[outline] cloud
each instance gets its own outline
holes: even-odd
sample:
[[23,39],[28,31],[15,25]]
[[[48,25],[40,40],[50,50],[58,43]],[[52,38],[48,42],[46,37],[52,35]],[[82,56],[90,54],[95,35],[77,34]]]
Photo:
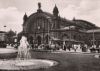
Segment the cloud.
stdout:
[[69,19],[73,19],[73,17],[76,17],[76,19],[81,19],[89,21],[97,25],[98,26],[100,26],[100,25],[99,21],[100,22],[99,18],[100,20],[100,13],[99,15],[100,11],[100,0],[81,0],[81,3],[80,1],[79,6],[75,5],[76,4],[72,5],[74,4],[69,4],[69,5],[65,7],[67,8],[63,8],[62,12],[61,10],[61,14],[64,18],[65,17]]
[[28,15],[29,15],[37,11],[38,6],[37,5],[38,2],[41,2],[43,12],[44,11],[46,11],[52,13],[53,9],[55,5],[56,4],[59,10],[60,14],[60,16],[65,17],[68,19],[73,19],[73,17],[76,17],[76,19],[81,19],[89,21],[97,25],[98,26],[100,26],[100,22],[99,24],[100,20],[99,21],[100,17],[100,0],[9,0],[11,1],[7,0],[0,0],[0,28],[1,28],[0,30],[4,30],[4,27],[2,26],[7,25],[7,29],[6,27],[7,31],[9,29],[13,29],[15,31],[17,30],[18,32],[22,30],[22,26],[21,26],[23,22],[23,16],[25,11]]
[[81,14],[88,14],[95,10],[99,9],[100,7],[100,0],[95,0],[97,1],[93,0],[92,1],[90,0],[82,0],[79,7],[80,13]]
[[[0,27],[1,29],[0,30],[10,30],[11,29],[15,31],[19,31],[18,32],[22,30],[22,26],[21,26],[23,22],[23,18],[22,20],[24,13],[19,11],[18,10],[16,7],[7,7],[9,8],[4,8],[0,9]],[[4,25],[8,26],[4,28]]]
[[62,17],[66,17],[67,19],[71,19],[75,16],[76,16],[78,12],[77,7],[76,7],[73,5],[68,5],[67,7],[63,9],[60,13]]
[[100,20],[99,21],[100,17],[100,14],[99,16],[100,10],[100,0],[91,0],[93,1],[89,0],[82,0],[81,4],[80,2],[80,7],[78,9],[79,12],[77,14],[78,18],[86,20],[91,22],[97,25],[98,26],[100,26],[100,22],[99,24]]

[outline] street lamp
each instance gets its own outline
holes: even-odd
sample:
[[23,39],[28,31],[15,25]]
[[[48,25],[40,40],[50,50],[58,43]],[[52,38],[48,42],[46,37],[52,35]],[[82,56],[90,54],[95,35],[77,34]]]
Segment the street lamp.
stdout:
[[93,30],[93,49],[95,46],[95,39],[94,32],[94,28]]
[[69,46],[71,46],[71,26],[69,26]]
[[43,45],[44,43],[44,39],[45,27],[43,27]]
[[8,26],[4,25],[4,31],[6,31],[6,27]]
[[49,23],[47,23],[48,35],[48,45],[49,43],[49,42],[50,38],[49,40],[50,34],[50,27],[52,26],[49,25],[51,22],[51,18],[49,17],[47,17],[48,21],[50,21]]

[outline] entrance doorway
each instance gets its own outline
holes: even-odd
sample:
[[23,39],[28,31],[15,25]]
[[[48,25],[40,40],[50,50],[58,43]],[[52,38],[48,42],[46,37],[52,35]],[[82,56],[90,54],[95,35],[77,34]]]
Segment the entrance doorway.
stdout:
[[41,43],[41,36],[37,36],[37,42],[39,46]]
[[51,36],[47,35],[46,34],[45,39],[46,44],[50,43],[49,42],[50,37]]

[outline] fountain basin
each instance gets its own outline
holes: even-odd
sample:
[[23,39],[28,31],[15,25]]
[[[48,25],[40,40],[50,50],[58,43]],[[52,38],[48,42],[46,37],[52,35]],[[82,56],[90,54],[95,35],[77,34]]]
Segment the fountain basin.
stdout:
[[17,50],[13,48],[0,48],[0,59],[4,59],[15,58],[17,57]]
[[48,68],[52,66],[54,66],[58,64],[56,61],[50,60],[34,59],[22,60],[18,60],[14,59],[16,60],[0,60],[0,69],[3,70],[9,70],[7,71],[11,70],[15,71],[13,70],[22,70],[20,71],[24,70],[37,69],[44,68]]
[[[3,70],[6,71],[4,70],[8,71],[12,71],[10,70],[15,71],[16,70],[21,71],[26,70],[37,69],[44,68],[48,68],[57,64],[57,62],[52,60],[48,60],[36,59],[32,59],[31,57],[30,50],[29,46],[30,47],[26,37],[25,36],[21,36],[23,37],[21,38],[19,47],[18,48],[18,54],[16,49],[15,51],[14,47],[13,49],[9,48],[11,49],[6,48],[2,48],[0,49],[1,53],[0,51],[0,56],[2,59],[0,61],[0,70]],[[14,56],[13,55],[17,58],[15,59],[8,59],[8,57],[11,58],[13,58],[10,56]],[[17,54],[15,55],[13,54]]]

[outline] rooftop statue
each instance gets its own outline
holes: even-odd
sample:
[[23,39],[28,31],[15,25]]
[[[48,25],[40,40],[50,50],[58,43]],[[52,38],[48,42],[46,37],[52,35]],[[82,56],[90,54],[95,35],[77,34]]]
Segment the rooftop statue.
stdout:
[[41,3],[39,1],[38,6],[38,8],[41,9]]

